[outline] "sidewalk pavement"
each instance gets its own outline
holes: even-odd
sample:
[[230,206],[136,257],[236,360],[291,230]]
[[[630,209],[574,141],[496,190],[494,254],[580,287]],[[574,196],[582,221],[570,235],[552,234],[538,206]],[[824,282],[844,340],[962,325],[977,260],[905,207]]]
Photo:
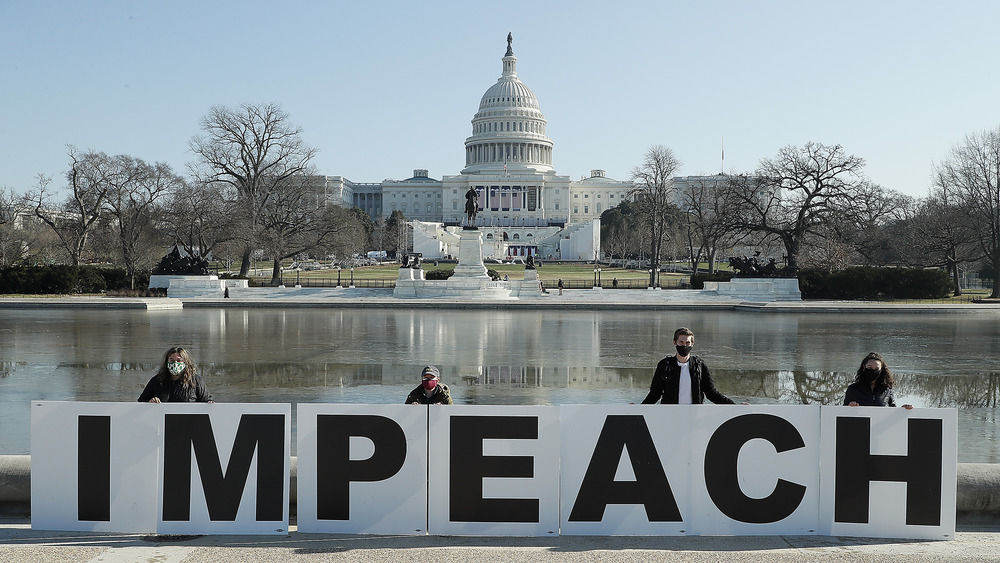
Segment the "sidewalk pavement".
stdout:
[[0,562],[51,561],[112,563],[142,561],[163,563],[186,562],[275,561],[291,559],[298,561],[350,561],[409,562],[418,561],[487,563],[557,561],[643,562],[650,561],[745,561],[755,563],[817,561],[1000,561],[1000,523],[960,525],[954,541],[938,541],[817,536],[659,537],[558,536],[554,537],[478,537],[300,534],[294,530],[283,536],[185,536],[35,531],[25,519],[0,519]]

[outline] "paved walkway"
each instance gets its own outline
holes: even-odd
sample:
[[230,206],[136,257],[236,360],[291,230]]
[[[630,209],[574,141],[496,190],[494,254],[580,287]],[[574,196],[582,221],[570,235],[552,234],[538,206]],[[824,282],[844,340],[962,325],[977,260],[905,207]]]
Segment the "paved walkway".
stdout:
[[594,537],[568,536],[533,538],[498,538],[430,536],[381,536],[301,534],[294,531],[284,536],[158,536],[127,534],[33,531],[25,520],[0,520],[0,562],[52,561],[109,563],[143,561],[164,563],[181,562],[277,561],[289,559],[300,561],[391,561],[479,562],[598,561],[602,562],[663,561],[745,561],[754,563],[816,561],[1000,561],[1000,524],[960,526],[955,541],[941,541],[785,536],[725,537]]

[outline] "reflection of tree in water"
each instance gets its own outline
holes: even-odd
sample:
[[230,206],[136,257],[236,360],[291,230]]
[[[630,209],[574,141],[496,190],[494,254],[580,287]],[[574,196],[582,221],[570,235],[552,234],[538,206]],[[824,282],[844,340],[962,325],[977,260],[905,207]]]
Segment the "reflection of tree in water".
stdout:
[[814,371],[791,371],[794,385],[794,396],[800,404],[842,404],[846,389],[853,381],[855,375],[836,372]]
[[293,388],[319,386],[349,386],[382,383],[382,365],[376,364],[300,363],[295,362],[229,362],[203,365],[200,371],[210,385],[213,380],[241,388],[251,388],[272,387]]
[[713,369],[711,371],[715,385],[723,394],[735,398],[767,398],[780,400],[782,395],[778,373],[774,371]]
[[27,364],[24,362],[16,362],[4,361],[0,363],[0,379],[7,378],[16,370],[20,367],[23,368]]
[[[791,371],[724,370],[712,370],[716,385],[724,394],[735,397],[749,397],[771,399],[779,403],[841,405],[847,388],[854,381],[855,373],[797,370]],[[996,408],[1000,402],[1000,372],[991,372],[978,375],[962,376],[922,376],[897,374],[894,393],[899,403],[899,397],[920,397],[924,406],[943,408]]]
[[836,372],[810,371],[801,371],[729,370],[719,369],[712,372],[717,387],[725,394],[732,397],[747,397],[771,399],[779,403],[814,404],[841,404],[846,388],[853,379],[853,375]]
[[909,376],[901,377],[897,393],[902,393],[923,398],[927,407],[986,408],[996,408],[998,403],[998,390],[1000,390],[1000,372],[990,372],[982,375],[937,377],[931,376]]

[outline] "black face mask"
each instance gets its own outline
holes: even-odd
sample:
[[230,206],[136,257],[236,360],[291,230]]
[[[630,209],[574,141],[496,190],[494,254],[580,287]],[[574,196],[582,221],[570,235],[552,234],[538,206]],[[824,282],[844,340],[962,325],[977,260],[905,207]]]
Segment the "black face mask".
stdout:
[[675,345],[677,352],[681,357],[685,357],[689,355],[691,351],[692,346]]
[[880,370],[869,368],[865,368],[862,373],[864,380],[870,383],[874,382],[880,374]]

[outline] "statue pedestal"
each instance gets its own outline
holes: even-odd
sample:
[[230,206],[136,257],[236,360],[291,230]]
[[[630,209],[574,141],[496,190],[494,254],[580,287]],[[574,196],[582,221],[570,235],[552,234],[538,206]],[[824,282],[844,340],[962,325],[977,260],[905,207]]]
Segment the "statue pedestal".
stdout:
[[413,298],[503,299],[511,298],[511,282],[491,280],[488,274],[482,258],[482,233],[477,229],[464,229],[460,232],[459,261],[455,268],[455,272],[448,280],[426,280],[422,275],[405,273],[401,271],[393,293],[394,297]]
[[482,257],[482,233],[477,229],[466,229],[460,230],[459,258],[452,279],[478,278],[489,279]]
[[715,291],[719,296],[747,301],[769,302],[774,301],[802,301],[797,278],[734,278],[729,282],[705,282],[704,291]]

